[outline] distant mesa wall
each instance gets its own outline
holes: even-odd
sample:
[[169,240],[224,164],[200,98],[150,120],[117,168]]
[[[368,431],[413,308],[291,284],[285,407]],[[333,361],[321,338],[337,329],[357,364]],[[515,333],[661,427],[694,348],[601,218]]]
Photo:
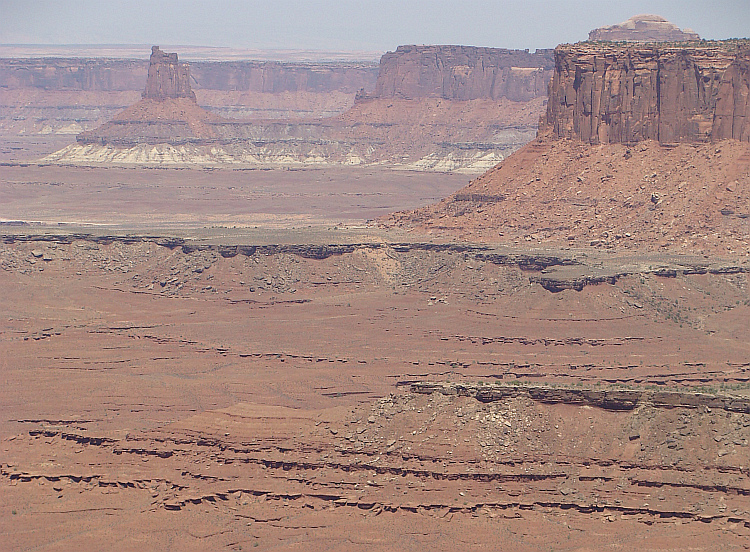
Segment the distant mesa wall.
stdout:
[[196,97],[190,86],[190,69],[188,64],[179,62],[177,54],[162,52],[158,46],[153,46],[150,58],[146,87],[141,96],[145,99],[151,99],[160,100],[168,98],[185,98],[196,101]]
[[731,138],[750,142],[750,40],[709,42],[683,47],[672,45],[646,44],[635,45],[583,43],[559,46],[555,51],[555,70],[549,89],[547,112],[540,122],[540,132],[548,131],[559,137],[574,138],[593,143],[630,143],[645,140],[657,140],[662,143],[701,142]]
[[[321,94],[336,92],[353,95],[361,90],[360,98],[398,98],[402,99],[437,98],[460,100],[508,98],[513,101],[527,101],[546,96],[548,83],[554,68],[554,50],[538,50],[534,53],[518,50],[456,46],[399,46],[395,52],[385,53],[379,65],[368,62],[299,63],[255,61],[210,62],[191,62],[189,84],[193,91],[252,92],[271,94],[306,92]],[[148,62],[141,60],[49,58],[45,59],[0,59],[0,90],[34,89],[48,91],[90,91],[94,92],[143,91],[143,84],[148,78]],[[203,94],[201,102],[218,100]]]
[[[326,93],[336,91],[354,95],[359,89],[374,90],[378,69],[377,64],[367,62],[297,63],[255,61],[212,62],[190,62],[190,85],[193,90],[211,90],[231,92],[249,92],[268,93],[301,92]],[[49,91],[93,91],[100,92],[143,91],[143,84],[148,78],[149,61],[141,60],[67,58],[38,58],[34,59],[0,59],[0,90],[35,89]]]
[[439,46],[399,46],[395,52],[389,52],[382,56],[374,93],[359,96],[358,100],[378,98],[416,99],[430,97],[438,97],[453,100],[494,99],[505,98],[515,101],[528,101],[547,95],[547,85],[554,67],[554,55],[552,50],[537,50],[535,54],[522,50],[437,45]]
[[51,92],[58,91],[89,91],[104,92],[141,91],[147,76],[148,62],[140,60],[56,58],[37,58],[33,59],[0,59],[0,89],[5,90],[38,89]]
[[374,90],[378,69],[375,63],[309,63],[253,62],[241,61],[239,62],[201,62],[191,63],[192,84],[195,89],[204,89],[228,91],[251,91],[265,93],[303,92],[326,93],[337,91],[349,94],[354,94],[361,89]]
[[[118,112],[135,103],[142,94],[148,77],[148,60],[93,58],[42,58],[24,59],[0,58],[0,135],[32,135],[40,132],[63,133],[94,129],[112,119]],[[377,62],[281,62],[242,60],[229,62],[203,61],[190,63],[190,86],[196,95],[200,105],[224,117],[240,119],[277,119],[330,117],[345,111],[354,104],[355,95],[360,89],[374,90],[378,69]]]

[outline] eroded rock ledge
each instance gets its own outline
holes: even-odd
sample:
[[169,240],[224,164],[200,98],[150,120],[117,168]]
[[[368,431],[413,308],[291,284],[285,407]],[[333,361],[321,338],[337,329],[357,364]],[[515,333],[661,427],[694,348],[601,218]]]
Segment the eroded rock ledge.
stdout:
[[289,254],[308,259],[324,259],[334,256],[350,254],[358,250],[392,250],[394,254],[405,254],[422,251],[466,256],[475,260],[501,266],[514,266],[528,273],[529,281],[553,293],[568,290],[580,291],[588,285],[614,284],[621,278],[636,274],[672,278],[682,275],[699,274],[742,274],[750,272],[750,262],[715,258],[710,260],[693,256],[665,255],[647,255],[632,257],[598,257],[579,251],[557,251],[553,250],[521,251],[502,246],[462,243],[354,241],[343,241],[336,243],[215,243],[207,241],[196,241],[173,236],[125,234],[97,234],[78,232],[56,234],[0,232],[0,243],[44,243],[69,244],[79,240],[104,245],[115,243],[129,244],[152,243],[171,249],[180,249],[182,253],[211,252],[224,257]]
[[514,397],[527,397],[533,400],[549,404],[561,403],[582,406],[592,406],[614,411],[632,410],[642,405],[646,405],[657,408],[695,408],[722,409],[729,412],[750,413],[750,398],[718,394],[664,390],[630,389],[597,389],[552,387],[547,385],[498,383],[483,384],[444,382],[416,382],[409,384],[411,392],[421,394],[439,393],[450,396],[454,395],[472,397],[484,403],[498,401]]

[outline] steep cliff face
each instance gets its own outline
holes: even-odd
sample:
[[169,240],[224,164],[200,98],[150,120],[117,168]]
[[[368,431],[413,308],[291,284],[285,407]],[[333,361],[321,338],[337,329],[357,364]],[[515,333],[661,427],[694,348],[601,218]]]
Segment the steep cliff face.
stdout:
[[147,80],[145,89],[142,95],[144,99],[162,100],[168,98],[185,98],[196,101],[195,93],[191,90],[190,79],[190,70],[187,64],[179,62],[177,54],[162,52],[158,46],[153,46],[150,60]]
[[678,47],[671,45],[608,45],[585,43],[559,46],[555,51],[555,70],[550,86],[547,112],[540,125],[542,131],[551,131],[556,137],[575,138],[593,143],[631,143],[643,140],[657,140],[662,143],[699,142],[729,138],[748,140],[748,61],[750,57],[750,45],[747,41],[706,42],[696,46]]
[[128,91],[141,90],[148,71],[148,62],[140,60],[51,58],[38,58],[36,59],[0,59],[0,89],[8,90],[25,89],[39,89],[47,91]]
[[374,89],[378,68],[374,63],[312,63],[306,64],[292,63],[244,61],[240,62],[201,62],[191,63],[192,83],[195,89],[231,91],[249,91],[265,93],[303,92],[328,93],[335,91],[351,94],[363,89],[370,91]]
[[744,55],[738,55],[724,74],[720,83],[711,136],[731,138],[744,141],[750,141],[750,48],[744,51]]
[[505,98],[515,101],[528,101],[547,94],[546,88],[554,66],[553,53],[549,50],[540,50],[532,54],[527,51],[459,46],[399,46],[396,51],[387,53],[381,58],[380,69],[374,93],[367,98],[389,98],[412,99],[435,97],[454,100],[491,99]]

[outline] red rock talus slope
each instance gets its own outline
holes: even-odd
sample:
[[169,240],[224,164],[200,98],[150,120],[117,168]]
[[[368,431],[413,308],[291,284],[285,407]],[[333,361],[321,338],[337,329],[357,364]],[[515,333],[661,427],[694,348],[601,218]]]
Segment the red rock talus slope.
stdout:
[[375,91],[368,97],[414,99],[433,97],[455,100],[490,99],[506,98],[513,101],[528,101],[541,96],[546,96],[548,82],[554,66],[554,60],[551,50],[540,50],[532,54],[527,51],[463,46],[398,46],[396,52],[389,52],[382,56]]
[[428,229],[458,233],[467,238],[497,241],[531,241],[535,243],[562,244],[654,250],[663,248],[720,253],[750,253],[750,143],[731,140],[710,144],[682,144],[676,147],[666,147],[650,140],[630,146],[619,144],[592,146],[576,141],[545,137],[532,142],[455,194],[439,203],[414,212],[395,214],[385,223],[402,226],[416,224]]
[[629,41],[658,42],[665,41],[672,42],[695,41],[700,40],[699,35],[690,29],[681,30],[676,25],[657,15],[641,14],[633,17],[622,23],[592,30],[589,34],[589,41]]
[[143,99],[115,116],[113,120],[94,130],[81,133],[77,139],[80,144],[133,144],[137,143],[152,144],[168,142],[174,145],[195,142],[204,143],[217,139],[217,134],[211,123],[221,123],[222,118],[199,107],[193,99],[184,98],[167,98],[163,100]]
[[731,138],[750,141],[750,102],[747,97],[750,86],[750,40],[700,43],[683,47],[671,45],[616,45],[583,43],[559,46],[555,51],[556,67],[551,83],[548,110],[541,124],[559,137],[574,138],[593,143],[628,143],[644,140],[657,140],[663,143],[704,141]]

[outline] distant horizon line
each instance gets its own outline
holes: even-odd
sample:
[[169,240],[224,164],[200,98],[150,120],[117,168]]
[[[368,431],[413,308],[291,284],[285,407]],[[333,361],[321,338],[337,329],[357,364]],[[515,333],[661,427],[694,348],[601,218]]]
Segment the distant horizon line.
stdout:
[[81,43],[59,44],[31,43],[0,43],[0,58],[73,57],[77,58],[94,57],[111,57],[119,59],[149,59],[152,46],[157,45],[163,50],[178,53],[181,59],[196,61],[237,61],[244,60],[306,62],[377,62],[386,51],[289,48],[253,48],[225,46],[208,46],[164,43],[158,44],[148,43],[87,44]]

